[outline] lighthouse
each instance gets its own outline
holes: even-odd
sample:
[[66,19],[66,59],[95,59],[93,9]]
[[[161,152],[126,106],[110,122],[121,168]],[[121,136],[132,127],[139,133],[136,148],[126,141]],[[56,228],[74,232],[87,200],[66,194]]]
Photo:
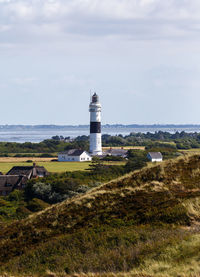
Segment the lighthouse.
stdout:
[[102,155],[102,151],[101,132],[101,105],[99,101],[99,96],[95,93],[94,93],[91,100],[89,107],[90,117],[90,151],[91,155]]

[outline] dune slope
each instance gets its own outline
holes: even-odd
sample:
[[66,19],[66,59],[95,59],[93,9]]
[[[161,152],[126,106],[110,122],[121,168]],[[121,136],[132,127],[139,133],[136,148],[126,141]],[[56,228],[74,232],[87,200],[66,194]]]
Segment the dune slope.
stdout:
[[[159,260],[169,247],[173,245],[180,246],[183,241],[191,241],[191,236],[198,236],[198,223],[200,219],[200,157],[195,155],[164,162],[160,164],[156,164],[114,180],[90,191],[86,194],[63,202],[31,216],[24,220],[15,222],[2,228],[0,234],[0,271],[36,273],[43,273],[48,269],[65,273],[76,272],[101,272],[143,270],[149,259]],[[180,258],[177,251],[178,263],[183,262],[190,258],[192,254],[188,257]],[[167,265],[171,263],[170,257]],[[197,255],[197,249],[193,256]]]

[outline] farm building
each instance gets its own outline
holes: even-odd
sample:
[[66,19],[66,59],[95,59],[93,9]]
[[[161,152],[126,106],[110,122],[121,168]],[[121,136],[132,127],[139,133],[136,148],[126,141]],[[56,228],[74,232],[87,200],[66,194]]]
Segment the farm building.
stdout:
[[63,162],[78,162],[91,161],[92,159],[92,158],[88,152],[83,150],[75,149],[71,149],[64,152],[59,153],[58,156],[58,161]]
[[163,160],[162,154],[159,152],[150,152],[147,154],[147,158],[152,162],[162,162]]
[[42,166],[37,166],[34,162],[33,166],[15,166],[5,175],[12,175],[25,176],[29,179],[41,177],[44,177],[48,175],[49,174],[47,170]]
[[5,175],[0,175],[0,196],[5,196],[7,195],[15,189],[23,189],[27,182],[28,178],[25,176],[19,176],[9,175],[11,176]]

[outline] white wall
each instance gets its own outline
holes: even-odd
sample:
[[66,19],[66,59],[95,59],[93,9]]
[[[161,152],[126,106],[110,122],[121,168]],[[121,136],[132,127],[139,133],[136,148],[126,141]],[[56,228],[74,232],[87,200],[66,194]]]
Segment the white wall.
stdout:
[[90,134],[90,152],[94,155],[102,155],[102,146],[101,137],[101,133],[94,133]]
[[81,156],[80,155],[80,160],[81,162],[86,161],[91,161],[92,159],[92,158],[87,152],[83,152]]
[[100,103],[91,103],[89,107],[90,115],[90,122],[101,122],[101,107]]
[[86,152],[83,152],[80,156],[69,156],[66,154],[61,154],[63,153],[58,154],[58,161],[61,162],[78,162],[91,161],[92,159],[90,155]]
[[62,162],[66,161],[70,162],[75,161],[80,161],[80,157],[78,156],[69,156],[66,154],[58,154],[58,161]]
[[162,162],[162,159],[151,159],[152,162]]
[[94,111],[96,112],[91,112],[90,115],[90,122],[101,122],[101,112],[99,111]]

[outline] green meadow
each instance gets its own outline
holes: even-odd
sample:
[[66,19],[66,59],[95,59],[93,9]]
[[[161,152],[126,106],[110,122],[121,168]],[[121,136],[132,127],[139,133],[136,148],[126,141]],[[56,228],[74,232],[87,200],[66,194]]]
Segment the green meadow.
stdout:
[[[50,172],[60,173],[61,172],[70,171],[85,170],[89,168],[89,162],[48,162],[37,162],[37,165],[42,166],[43,166]],[[32,164],[33,163],[25,162],[1,162],[0,165],[0,171],[5,174],[6,173],[14,166],[31,166]]]
[[[44,161],[42,162],[36,162],[36,164],[40,166],[44,166],[47,170],[48,171],[54,173],[60,173],[68,171],[81,171],[89,169],[90,162],[56,162],[48,161]],[[0,173],[1,171],[4,175],[5,174],[14,166],[32,166],[32,163],[28,162],[0,162]],[[115,165],[123,165],[126,163],[123,161],[115,161],[113,162],[104,162],[104,164]]]

